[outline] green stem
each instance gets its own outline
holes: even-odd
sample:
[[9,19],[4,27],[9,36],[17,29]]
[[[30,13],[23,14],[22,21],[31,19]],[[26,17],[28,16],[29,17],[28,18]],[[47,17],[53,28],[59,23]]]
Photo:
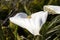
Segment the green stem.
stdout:
[[27,14],[30,15],[31,15],[31,11],[27,9],[29,8],[26,7],[26,5],[24,5],[24,8]]

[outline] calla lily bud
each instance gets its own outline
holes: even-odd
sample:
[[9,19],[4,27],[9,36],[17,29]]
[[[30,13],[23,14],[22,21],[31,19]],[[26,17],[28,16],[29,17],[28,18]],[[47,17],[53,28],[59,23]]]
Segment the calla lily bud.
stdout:
[[45,5],[44,7],[44,11],[50,12],[48,13],[50,14],[60,14],[60,6],[50,5]]

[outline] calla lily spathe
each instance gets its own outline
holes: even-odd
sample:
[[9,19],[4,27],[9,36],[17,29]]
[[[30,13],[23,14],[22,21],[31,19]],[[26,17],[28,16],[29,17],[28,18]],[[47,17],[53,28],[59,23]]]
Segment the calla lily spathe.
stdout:
[[60,6],[50,5],[45,5],[44,7],[44,11],[46,11],[50,13],[51,14],[60,14]]
[[34,35],[39,35],[39,32],[41,28],[46,21],[48,14],[47,12],[41,11],[40,12],[34,13],[30,16],[32,18],[28,18],[27,14],[25,13],[18,13],[14,16],[9,18],[9,19],[11,22],[20,26],[23,28],[27,29],[28,31]]

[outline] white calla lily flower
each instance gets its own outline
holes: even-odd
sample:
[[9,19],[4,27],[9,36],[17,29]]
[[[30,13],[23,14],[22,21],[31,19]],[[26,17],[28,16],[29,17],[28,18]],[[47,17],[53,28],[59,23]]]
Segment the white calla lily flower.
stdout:
[[60,14],[60,6],[50,5],[45,5],[44,7],[44,11],[46,11],[50,13],[51,14]]
[[34,35],[39,35],[39,32],[41,28],[46,21],[48,14],[47,12],[41,11],[36,13],[35,13],[30,16],[32,18],[28,18],[27,14],[23,13],[17,13],[14,17],[10,17],[9,19],[11,22],[20,26],[23,28],[27,29],[28,31]]

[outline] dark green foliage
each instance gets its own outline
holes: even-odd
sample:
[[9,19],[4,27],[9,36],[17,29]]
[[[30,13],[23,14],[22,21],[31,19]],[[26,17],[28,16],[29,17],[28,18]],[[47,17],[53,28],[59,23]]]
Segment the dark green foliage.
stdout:
[[0,40],[5,40],[5,38],[3,32],[1,25],[0,26]]
[[[0,3],[0,40],[25,40],[23,39],[28,40],[60,40],[60,15],[48,15],[47,21],[46,22],[43,26],[40,31],[40,35],[35,36],[31,34],[28,30],[21,28],[18,26],[12,23],[8,20],[7,23],[8,21],[8,25],[6,26],[1,26],[1,25],[5,18],[6,19],[7,18],[11,10],[16,9],[17,9],[17,11],[13,16],[17,13],[20,12],[25,12],[29,15],[31,15],[31,14],[36,12],[41,11],[43,10],[43,6],[46,5],[60,5],[60,0],[33,0],[25,1],[23,2],[23,0],[22,1],[21,3],[21,0],[8,0],[10,1],[1,0]],[[25,5],[24,3],[25,2]],[[14,11],[13,10],[13,12],[14,12]],[[24,37],[21,37],[22,36]]]
[[3,10],[1,11],[0,12],[0,21],[2,19],[3,20],[7,17],[9,10]]
[[[50,37],[50,39],[52,40],[52,37],[54,39],[55,36],[58,36],[56,35],[57,32],[60,31],[60,15],[56,16],[52,21],[50,21],[47,23],[44,24],[44,26],[41,29],[40,33],[41,33],[41,35],[43,35],[43,37],[47,37],[47,38]],[[53,36],[54,36],[54,37]]]

